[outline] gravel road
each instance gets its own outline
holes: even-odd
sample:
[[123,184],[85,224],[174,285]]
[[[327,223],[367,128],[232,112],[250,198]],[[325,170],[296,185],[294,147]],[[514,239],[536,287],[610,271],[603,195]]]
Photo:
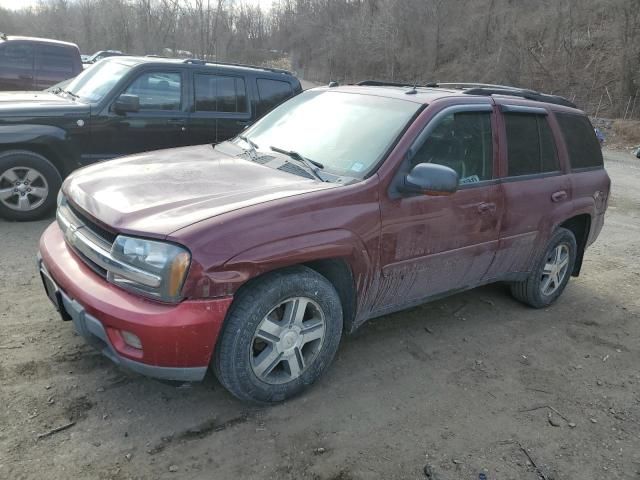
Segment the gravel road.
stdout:
[[[307,394],[287,403],[267,408],[250,407],[235,400],[211,376],[202,384],[170,385],[121,371],[75,336],[70,323],[60,321],[44,294],[34,265],[38,237],[50,221],[0,224],[0,478],[13,479],[202,479],[476,479],[483,470],[489,479],[638,479],[640,462],[640,162],[627,153],[607,152],[606,165],[614,184],[606,225],[598,241],[587,254],[581,277],[571,281],[563,297],[550,309],[535,311],[513,301],[503,285],[488,286],[370,322],[343,342],[333,367]],[[40,440],[38,435],[75,421],[74,425]]]

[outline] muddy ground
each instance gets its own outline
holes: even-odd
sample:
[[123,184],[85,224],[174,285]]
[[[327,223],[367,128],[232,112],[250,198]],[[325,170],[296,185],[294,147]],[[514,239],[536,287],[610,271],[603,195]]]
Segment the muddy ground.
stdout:
[[[343,341],[333,367],[308,393],[292,401],[270,408],[255,408],[236,401],[211,376],[202,384],[174,386],[120,371],[74,335],[71,324],[60,320],[44,295],[35,267],[37,237],[49,222],[15,224],[0,222],[0,478],[5,479],[160,479],[169,478],[246,479],[425,479],[425,465],[435,479],[477,479],[482,471],[491,479],[640,479],[640,162],[626,153],[607,152],[607,165],[614,187],[607,223],[599,240],[588,252],[581,277],[571,281],[563,297],[551,309],[535,311],[513,301],[502,285],[489,286],[374,321]],[[71,428],[38,440],[38,435],[75,421]]]

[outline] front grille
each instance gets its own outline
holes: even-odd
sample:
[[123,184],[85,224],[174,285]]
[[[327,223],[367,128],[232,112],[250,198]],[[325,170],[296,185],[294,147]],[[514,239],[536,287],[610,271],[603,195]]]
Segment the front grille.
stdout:
[[66,205],[82,224],[93,233],[110,245],[113,244],[117,236],[115,233],[102,227],[94,220],[89,216],[76,207],[71,204],[72,203],[67,202]]

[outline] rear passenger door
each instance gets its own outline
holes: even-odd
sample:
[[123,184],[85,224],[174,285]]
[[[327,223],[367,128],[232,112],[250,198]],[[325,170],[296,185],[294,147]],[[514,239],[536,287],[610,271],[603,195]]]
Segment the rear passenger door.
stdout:
[[570,204],[571,184],[565,168],[561,163],[557,148],[558,140],[551,125],[553,121],[545,108],[501,104],[503,127],[503,150],[507,155],[502,155],[501,173],[505,202],[505,207],[497,255],[487,275],[488,279],[500,278],[506,275],[515,275],[529,271],[532,267],[539,251],[546,245],[555,221],[561,216],[561,212]]
[[233,137],[240,133],[250,122],[251,116],[247,94],[247,87],[244,77],[239,75],[227,75],[202,71],[193,73],[193,91],[194,101],[189,123],[189,144],[196,144],[217,143]]
[[0,48],[0,90],[4,91],[15,90],[31,90],[35,89],[34,82],[34,48],[32,44],[21,42],[5,42]]
[[36,89],[44,89],[62,81],[71,78],[75,76],[74,59],[72,55],[72,50],[64,47],[52,45],[37,45],[36,49],[35,68],[35,81]]

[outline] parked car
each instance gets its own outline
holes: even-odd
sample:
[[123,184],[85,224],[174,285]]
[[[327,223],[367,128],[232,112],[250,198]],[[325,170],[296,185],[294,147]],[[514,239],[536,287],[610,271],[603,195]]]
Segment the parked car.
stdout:
[[85,60],[83,60],[83,63],[88,64],[92,64],[97,62],[105,58],[117,56],[126,56],[126,54],[118,50],[103,50],[97,52],[90,56]]
[[0,93],[0,193],[0,216],[13,220],[30,220],[41,218],[54,208],[56,195],[63,178],[79,166],[127,154],[179,146],[219,142],[235,136],[256,119],[284,100],[302,91],[299,80],[284,70],[229,64],[208,64],[194,60],[185,61],[153,58],[116,57],[105,59],[85,70],[65,86],[38,93]]
[[22,91],[35,90],[42,90],[61,81],[75,76],[82,71],[82,64],[78,47],[72,43],[40,38],[9,36],[0,33],[0,91],[18,90]]
[[370,319],[487,283],[507,281],[516,299],[536,308],[546,308],[560,296],[571,276],[579,275],[586,248],[596,239],[603,225],[610,186],[599,145],[587,116],[563,98],[503,87],[453,88],[445,84],[427,88],[372,84],[308,90],[281,105],[235,139],[218,144],[147,153],[88,167],[71,175],[62,186],[56,220],[40,238],[40,268],[46,291],[63,318],[73,320],[76,330],[116,363],[150,376],[175,380],[201,380],[210,365],[225,388],[242,400],[273,403],[292,397],[313,383],[331,363],[344,332],[351,332]]

